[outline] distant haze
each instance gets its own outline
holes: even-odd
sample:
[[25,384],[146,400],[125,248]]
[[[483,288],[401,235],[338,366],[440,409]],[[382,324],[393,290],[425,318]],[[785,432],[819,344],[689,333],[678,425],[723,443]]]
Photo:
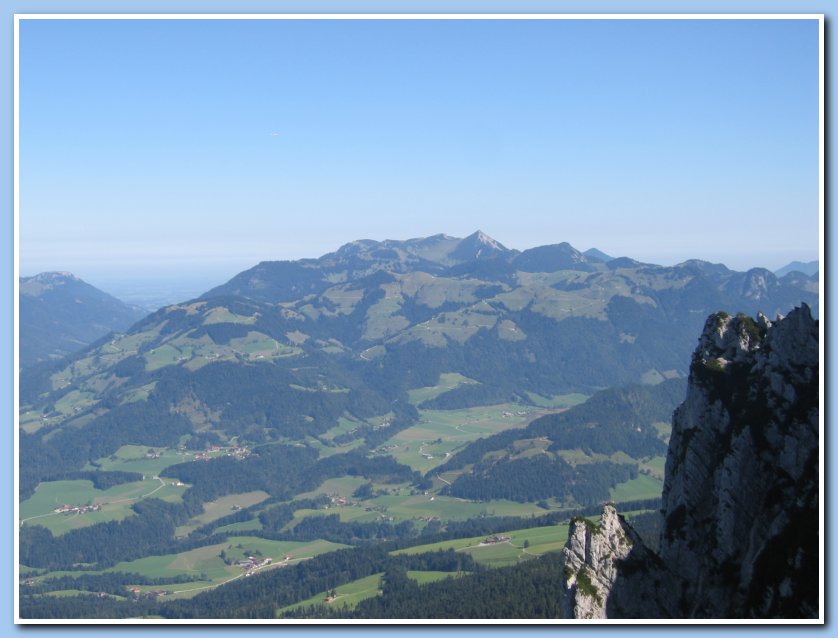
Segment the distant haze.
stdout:
[[[203,291],[204,286],[211,287],[262,261],[289,260],[316,258],[336,250],[343,244],[360,239],[408,239],[417,235],[389,236],[360,235],[347,237],[332,244],[318,243],[265,246],[255,239],[253,247],[228,254],[220,247],[216,253],[202,251],[193,246],[182,255],[146,256],[139,252],[135,254],[107,255],[100,259],[91,259],[89,254],[80,258],[75,255],[31,258],[21,255],[21,274],[25,276],[47,271],[62,270],[69,271],[92,283],[100,282],[104,289],[108,289],[106,282],[122,282],[169,281],[194,287]],[[639,261],[669,266],[691,259],[699,259],[715,263],[722,263],[732,269],[744,271],[758,266],[774,271],[794,261],[817,261],[817,249],[778,248],[772,251],[729,254],[711,245],[702,251],[691,251],[688,247],[673,245],[646,247],[617,242],[577,243],[565,237],[542,237],[540,242],[515,243],[503,235],[487,233],[507,247],[520,250],[567,241],[580,251],[595,248],[614,257],[628,256]],[[428,235],[444,232],[453,236],[465,237],[478,226],[473,226],[467,232],[456,235],[443,229],[438,229]]]

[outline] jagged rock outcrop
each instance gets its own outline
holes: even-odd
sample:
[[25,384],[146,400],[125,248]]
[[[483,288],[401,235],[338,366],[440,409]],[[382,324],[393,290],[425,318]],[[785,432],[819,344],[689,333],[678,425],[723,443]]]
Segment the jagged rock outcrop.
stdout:
[[588,619],[619,618],[666,618],[675,601],[670,593],[671,576],[654,553],[645,547],[640,537],[617,512],[613,504],[605,504],[599,525],[580,517],[572,521],[568,541],[564,550],[566,586],[566,593],[563,603],[563,616],[567,618]]
[[574,618],[595,619],[605,618],[605,596],[612,590],[617,577],[617,563],[629,555],[635,540],[621,523],[613,505],[606,505],[604,509],[598,526],[583,518],[574,519],[569,530],[568,542],[564,550],[566,585],[569,594],[565,600],[565,616]]
[[610,505],[605,507],[599,528],[575,522],[565,552],[568,595],[565,608],[567,617],[728,618],[817,618],[819,611],[819,352],[818,325],[805,305],[772,322],[761,315],[756,319],[719,313],[708,318],[692,361],[686,401],[674,412],[661,508],[665,519],[658,555],[652,554]]

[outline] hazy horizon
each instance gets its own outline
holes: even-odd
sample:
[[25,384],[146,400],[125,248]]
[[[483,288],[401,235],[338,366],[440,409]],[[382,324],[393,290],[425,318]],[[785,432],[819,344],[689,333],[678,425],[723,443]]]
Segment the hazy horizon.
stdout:
[[[62,267],[57,260],[28,263],[21,259],[20,276],[25,277],[45,272],[66,271],[84,279],[93,278],[106,281],[121,280],[133,280],[142,281],[173,277],[177,280],[209,280],[224,276],[231,277],[264,261],[280,261],[304,259],[316,259],[335,251],[350,241],[373,239],[369,237],[356,237],[329,248],[313,248],[316,252],[290,251],[283,255],[269,257],[267,252],[262,255],[251,258],[230,256],[216,259],[158,258],[146,260],[67,260],[61,263],[70,264],[75,267]],[[794,261],[807,262],[820,260],[817,254],[811,257],[789,255],[788,258],[776,257],[772,260],[761,263],[752,263],[741,257],[721,258],[708,258],[702,255],[675,257],[665,261],[648,259],[628,251],[607,250],[598,245],[580,246],[567,242],[582,253],[590,249],[597,249],[613,257],[629,257],[638,261],[664,266],[671,266],[693,259],[723,264],[732,270],[745,271],[755,268],[765,268],[773,272]],[[500,237],[486,233],[509,249],[522,251],[539,246],[562,243],[562,239],[522,247],[509,245]],[[416,237],[385,237],[374,241],[394,240],[403,241]]]

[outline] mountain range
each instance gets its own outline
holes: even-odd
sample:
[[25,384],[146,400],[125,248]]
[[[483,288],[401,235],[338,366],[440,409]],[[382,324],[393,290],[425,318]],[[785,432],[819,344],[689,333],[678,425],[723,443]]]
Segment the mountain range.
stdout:
[[[407,542],[524,527],[522,518],[494,516],[487,508],[559,518],[612,498],[642,511],[659,507],[671,412],[685,398],[687,374],[696,373],[693,352],[709,315],[734,317],[737,326],[749,326],[747,315],[776,317],[805,302],[818,316],[818,280],[797,271],[780,278],[762,268],[740,273],[699,259],[665,267],[573,248],[565,242],[516,252],[479,231],[463,239],[441,235],[403,241],[356,240],[318,259],[262,262],[199,297],[159,309],[121,332],[112,332],[65,358],[20,372],[20,497],[31,516],[21,528],[21,562],[30,570],[106,569],[124,561],[215,546],[244,533],[273,542],[325,542],[364,547],[374,539]],[[87,480],[103,491],[112,486],[160,495],[94,518],[44,519],[38,505],[45,495],[82,489]],[[273,614],[278,605],[245,593],[232,614]],[[218,615],[232,609],[221,593],[200,598]],[[216,518],[208,515],[212,504],[233,502],[239,509]],[[56,613],[56,602],[35,596],[30,602],[45,613]],[[392,565],[384,554],[369,558],[369,567]],[[185,604],[176,614],[204,614]],[[241,508],[232,497],[256,500]],[[341,499],[349,509],[329,512]]]
[[[257,441],[305,431],[314,434],[328,430],[344,411],[360,419],[394,411],[410,421],[406,391],[436,385],[442,374],[458,374],[467,380],[434,399],[434,407],[455,409],[510,401],[531,404],[539,398],[575,392],[586,393],[641,380],[650,384],[686,375],[695,338],[708,314],[721,310],[775,316],[804,301],[818,313],[818,282],[797,272],[779,278],[763,268],[738,273],[718,264],[692,260],[669,268],[620,258],[603,263],[563,243],[521,251],[510,250],[479,231],[461,240],[443,235],[404,241],[356,241],[318,259],[261,263],[196,299],[169,306],[145,317],[125,333],[115,333],[70,358],[22,377],[21,402],[55,438],[60,432],[78,433],[79,424],[97,424],[127,409],[138,409],[134,396],[154,398],[167,388],[165,412],[188,403],[183,428],[213,433],[223,439],[249,431]],[[231,396],[222,407],[215,387],[220,377],[228,377]],[[69,414],[52,408],[70,393],[77,397]],[[282,387],[267,400],[250,387]],[[314,402],[318,408],[299,408]]]

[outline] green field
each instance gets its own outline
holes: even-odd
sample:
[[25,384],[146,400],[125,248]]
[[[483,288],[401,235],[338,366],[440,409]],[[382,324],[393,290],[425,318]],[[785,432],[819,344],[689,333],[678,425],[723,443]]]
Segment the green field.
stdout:
[[[297,347],[283,344],[268,336],[257,331],[251,331],[245,336],[232,339],[226,345],[216,344],[206,336],[195,339],[185,335],[180,335],[150,350],[143,355],[146,361],[146,371],[151,372],[166,366],[183,364],[192,371],[213,360],[234,360],[238,357],[245,356],[252,360],[294,356],[303,352]],[[208,313],[207,324],[226,323],[248,324],[254,321],[256,317],[244,318],[232,315],[224,309],[218,308]],[[64,373],[67,379],[76,378],[86,370],[73,368],[71,374]],[[67,382],[63,376],[58,378],[58,382]]]
[[665,468],[666,456],[657,456],[640,463],[640,468],[648,470],[653,476],[663,481]]
[[424,402],[435,398],[441,394],[456,388],[464,384],[476,383],[475,381],[458,373],[442,373],[436,385],[432,386],[414,389],[408,391],[408,397],[411,404],[418,405]]
[[171,345],[166,344],[153,349],[144,355],[146,360],[146,372],[151,372],[166,366],[178,363],[182,357],[191,358],[191,352],[185,353],[179,349]]
[[260,332],[251,331],[245,337],[230,339],[229,348],[238,353],[246,354],[252,359],[289,356],[297,354],[301,352],[300,348],[285,345],[280,343],[274,339]]
[[[334,588],[335,598],[327,603],[328,591],[321,592],[301,602],[277,610],[277,616],[281,616],[285,613],[300,608],[323,604],[338,608],[353,609],[361,601],[379,594],[381,589],[381,582],[383,574],[379,573],[338,586]],[[407,576],[420,584],[424,584],[463,575],[463,573],[432,571],[408,571]]]
[[524,560],[530,560],[536,556],[523,552],[522,548],[508,542],[501,543],[486,545],[476,545],[460,550],[471,555],[475,561],[487,567],[503,567],[516,564]]
[[262,525],[258,517],[256,517],[250,520],[234,523],[216,528],[213,533],[224,533],[247,532],[253,530],[262,530]]
[[238,315],[231,312],[226,307],[214,307],[205,314],[203,324],[208,325],[223,323],[248,324],[256,323],[257,315],[248,316]]
[[551,551],[557,551],[563,548],[567,540],[569,528],[568,524],[562,524],[505,532],[501,535],[509,537],[509,541],[490,544],[485,543],[486,536],[457,539],[412,547],[393,552],[394,555],[405,554],[415,554],[450,549],[467,552],[478,562],[487,566],[497,567],[515,564],[520,561],[530,559]]
[[72,390],[55,403],[55,411],[65,416],[69,416],[98,403],[93,397],[93,393],[76,390]]
[[[131,505],[141,498],[151,496],[171,501],[179,501],[185,488],[172,485],[172,481],[150,480],[120,484],[103,491],[95,489],[90,480],[75,480],[46,482],[39,485],[32,497],[20,504],[20,524],[36,524],[47,528],[54,534],[59,535],[74,529],[112,520],[121,520],[132,515]],[[64,505],[77,506],[91,505],[98,502],[102,507],[99,511],[55,513],[54,510]]]
[[325,458],[337,454],[343,454],[363,445],[364,443],[362,438],[355,439],[347,443],[338,445],[330,442],[324,444],[321,440],[310,437],[305,440],[309,446],[318,451],[319,458]]
[[[338,425],[328,430],[319,437],[328,441],[332,441],[335,437],[359,428],[366,424],[361,421],[344,415],[338,418]],[[292,385],[293,388],[304,390],[309,390],[306,388]]]
[[147,400],[150,393],[156,386],[156,382],[151,382],[140,387],[130,392],[123,401],[123,403],[130,403]]
[[534,504],[500,500],[481,502],[466,501],[458,498],[428,494],[416,494],[414,495],[389,495],[376,497],[362,503],[362,507],[372,507],[397,520],[408,520],[426,516],[437,516],[443,520],[465,520],[483,515],[492,516],[526,516],[543,514],[544,510]]
[[453,577],[458,577],[471,572],[454,572],[432,571],[419,571],[407,570],[407,576],[415,581],[420,585],[438,581]]
[[277,610],[277,616],[298,608],[321,604],[327,604],[334,607],[352,609],[362,600],[377,595],[380,591],[382,574],[379,573],[338,586],[334,588],[335,598],[328,603],[326,599],[329,592],[321,592],[301,602]]
[[525,516],[545,514],[545,510],[537,505],[504,500],[479,502],[428,493],[418,493],[408,484],[388,485],[372,484],[375,491],[385,493],[368,499],[360,500],[351,496],[356,488],[367,481],[361,477],[342,477],[328,480],[316,489],[298,496],[298,498],[310,498],[324,494],[344,496],[348,504],[341,506],[333,504],[326,509],[301,509],[296,511],[294,519],[286,526],[291,529],[302,519],[309,516],[337,514],[342,522],[354,521],[365,522],[392,517],[394,522],[413,519],[420,526],[424,524],[423,518],[436,517],[442,520],[461,520],[481,516]]
[[372,511],[367,511],[361,506],[343,506],[331,505],[324,509],[310,509],[304,508],[295,511],[294,517],[282,530],[288,530],[294,527],[305,518],[313,516],[324,516],[337,514],[341,522],[370,522],[378,520],[382,514]]
[[[99,469],[107,471],[118,471],[137,472],[148,477],[157,476],[167,467],[192,460],[192,455],[167,448],[151,448],[147,446],[131,445],[123,445],[111,456],[98,459],[96,463]],[[148,458],[147,453],[152,449],[158,454],[159,458]],[[85,469],[95,469],[92,465]]]
[[364,326],[363,338],[368,341],[377,341],[382,340],[408,327],[410,323],[405,317],[400,314],[401,304],[399,299],[385,297],[385,298],[371,306],[367,311]]
[[654,422],[653,424],[659,437],[668,444],[672,429],[672,424],[665,422]]
[[391,455],[399,462],[424,473],[444,463],[456,450],[477,439],[513,428],[521,428],[535,418],[550,411],[543,408],[526,407],[515,404],[496,405],[455,410],[420,410],[420,423],[400,432],[390,439],[379,449]]
[[208,523],[233,513],[238,509],[242,509],[259,503],[270,497],[265,491],[253,491],[247,493],[231,494],[221,497],[212,502],[204,503],[204,509],[203,513],[191,519],[183,525],[176,528],[175,537],[185,537],[192,531]]
[[19,419],[19,424],[21,429],[28,434],[32,434],[42,428],[46,424],[42,418],[43,414],[39,411],[35,410],[29,410],[21,412]]
[[636,478],[624,483],[619,484],[610,490],[610,498],[617,503],[636,500],[656,498],[661,496],[663,485],[661,480],[651,476],[641,474]]
[[319,540],[307,542],[275,541],[243,535],[229,538],[224,542],[176,554],[151,556],[128,562],[122,562],[104,571],[58,572],[46,574],[45,578],[67,574],[76,575],[114,572],[135,573],[153,578],[185,575],[201,579],[190,582],[166,585],[140,586],[141,591],[164,591],[171,597],[190,597],[224,583],[243,577],[245,570],[233,564],[228,566],[220,556],[222,550],[233,563],[253,554],[260,558],[273,558],[272,564],[260,569],[281,568],[318,555],[346,547],[340,544]]
[[[54,591],[47,592],[43,595],[55,597],[72,597],[87,594],[91,593],[86,591],[80,590],[56,590]],[[110,594],[103,594],[109,598],[117,600],[127,600],[127,598],[122,596],[118,596]]]
[[322,495],[337,495],[346,498],[350,498],[353,492],[361,485],[367,482],[366,478],[355,476],[344,476],[342,477],[336,477],[325,480],[320,486],[308,492],[298,494],[295,499],[313,498]]

